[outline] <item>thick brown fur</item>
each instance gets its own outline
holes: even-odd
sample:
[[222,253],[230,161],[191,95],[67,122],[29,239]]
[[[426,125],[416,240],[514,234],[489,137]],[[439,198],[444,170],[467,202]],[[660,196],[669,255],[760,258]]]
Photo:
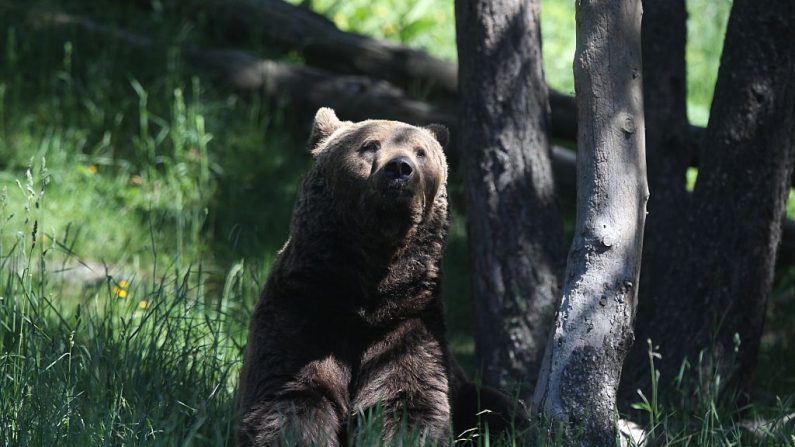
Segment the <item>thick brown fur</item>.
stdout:
[[[290,238],[275,262],[259,302],[254,311],[240,382],[241,421],[238,445],[279,445],[284,438],[303,445],[337,446],[343,443],[351,416],[380,406],[384,413],[384,435],[388,443],[405,424],[428,444],[447,445],[450,436],[449,365],[440,292],[441,258],[448,227],[446,182],[447,167],[442,149],[448,134],[441,126],[422,128],[391,121],[340,122],[330,109],[321,109],[316,116],[310,144],[316,162],[304,181],[294,209]],[[400,184],[385,179],[385,164],[397,158],[407,159],[414,169],[411,180]]]

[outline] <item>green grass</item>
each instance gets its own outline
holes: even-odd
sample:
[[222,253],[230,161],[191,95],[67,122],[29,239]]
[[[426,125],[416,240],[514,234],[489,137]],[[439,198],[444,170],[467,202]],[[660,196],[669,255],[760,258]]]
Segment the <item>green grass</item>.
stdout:
[[[168,46],[183,41],[209,42],[213,30],[183,19],[165,1],[153,12],[142,12],[129,4],[77,1],[59,6],[157,35],[167,43],[160,51],[142,54],[111,40],[98,40],[74,30],[49,28],[28,18],[28,2],[0,2],[0,210],[0,442],[4,445],[218,445],[231,443],[237,377],[249,316],[276,252],[286,239],[292,204],[302,176],[312,162],[305,149],[306,121],[258,96],[232,94],[187,70],[178,51]],[[332,17],[341,27],[401,41],[453,60],[455,56],[452,2],[383,0],[379,2],[315,0],[312,6]],[[460,172],[451,174],[454,217],[445,264],[445,300],[453,350],[468,368],[475,371],[466,263],[467,255]],[[661,445],[750,445],[732,422],[736,409],[713,409],[709,399],[693,407],[663,408],[653,419],[663,427]],[[573,43],[573,2],[547,0],[542,8],[547,80],[556,88],[570,92]],[[791,352],[787,322],[775,318],[763,344],[762,365],[775,365],[775,374],[765,374],[764,388],[775,392],[746,414],[768,417],[794,411],[787,393],[793,379],[784,357]],[[706,72],[715,66],[720,43],[714,41],[728,6],[717,2],[713,14],[691,14],[692,29],[713,29],[693,50],[708,60],[695,82],[706,82],[701,94],[691,86],[690,103],[708,105],[711,87]],[[792,286],[783,281],[770,308],[788,310]],[[294,55],[261,45],[253,49],[269,56],[296,59]],[[794,445],[786,433],[768,445]],[[538,445],[554,445],[541,435]]]

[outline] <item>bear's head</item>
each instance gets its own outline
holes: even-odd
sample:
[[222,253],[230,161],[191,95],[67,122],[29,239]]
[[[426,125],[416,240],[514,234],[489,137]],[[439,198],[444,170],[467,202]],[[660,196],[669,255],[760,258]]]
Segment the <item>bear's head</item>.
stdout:
[[[446,196],[447,166],[443,149],[449,138],[448,130],[440,125],[417,127],[401,122],[382,120],[370,120],[359,122],[340,121],[332,109],[322,107],[316,114],[310,139],[310,147],[315,160],[315,172],[340,218],[350,225],[393,238],[410,231],[429,218],[432,213],[443,213],[446,220]],[[441,201],[444,209],[438,210]]]

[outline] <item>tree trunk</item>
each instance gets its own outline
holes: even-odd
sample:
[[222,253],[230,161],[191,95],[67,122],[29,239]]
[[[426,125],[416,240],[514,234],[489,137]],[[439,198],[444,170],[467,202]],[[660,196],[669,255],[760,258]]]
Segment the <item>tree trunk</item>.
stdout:
[[467,185],[471,288],[476,317],[475,328],[476,352],[481,365],[483,384],[504,389],[519,386],[521,395],[527,395],[540,365],[559,295],[563,258],[562,222],[556,201],[547,132],[548,118],[547,88],[543,78],[539,28],[539,0],[457,0],[456,5],[457,38],[460,66],[459,149],[463,158]]
[[616,394],[624,358],[633,341],[633,329],[648,191],[646,176],[640,35],[642,9],[640,0],[593,0],[578,2],[576,12],[576,48],[574,69],[579,128],[577,219],[574,239],[569,255],[562,300],[534,396],[534,408],[567,438],[569,444],[587,446],[615,446],[617,433]]
[[[766,301],[771,289],[777,248],[779,244],[795,151],[795,43],[790,33],[795,23],[795,4],[790,0],[759,2],[755,0],[735,0],[730,17],[710,118],[700,155],[700,169],[687,217],[683,243],[672,246],[673,256],[666,271],[654,273],[663,277],[658,283],[656,313],[645,323],[648,335],[660,348],[662,359],[654,365],[660,368],[662,392],[668,390],[684,359],[699,369],[700,375],[691,370],[686,378],[713,380],[718,373],[725,391],[747,393],[762,331]],[[697,365],[700,351],[705,351],[702,365]]]
[[672,261],[672,245],[681,243],[686,214],[681,211],[687,207],[690,195],[686,189],[686,172],[692,160],[696,142],[692,140],[687,118],[685,57],[686,31],[686,12],[684,0],[643,0],[642,34],[643,82],[646,127],[645,131],[650,192],[649,211],[646,222],[638,305],[638,311],[635,332],[641,343],[634,344],[627,358],[622,377],[621,401],[634,402],[637,398],[636,389],[649,386],[649,366],[646,340],[650,326],[650,322],[659,311],[658,307],[668,305],[657,293],[665,288],[662,284],[669,279],[663,274]]

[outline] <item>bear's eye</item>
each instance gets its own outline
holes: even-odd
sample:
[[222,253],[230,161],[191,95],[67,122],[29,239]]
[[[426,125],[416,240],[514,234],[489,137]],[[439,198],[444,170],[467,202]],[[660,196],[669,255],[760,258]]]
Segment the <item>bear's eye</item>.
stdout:
[[419,158],[424,158],[426,157],[426,153],[424,149],[420,148],[419,148],[417,149],[416,150],[416,156]]
[[360,152],[374,153],[380,149],[380,143],[377,141],[371,141],[364,143],[360,149]]

